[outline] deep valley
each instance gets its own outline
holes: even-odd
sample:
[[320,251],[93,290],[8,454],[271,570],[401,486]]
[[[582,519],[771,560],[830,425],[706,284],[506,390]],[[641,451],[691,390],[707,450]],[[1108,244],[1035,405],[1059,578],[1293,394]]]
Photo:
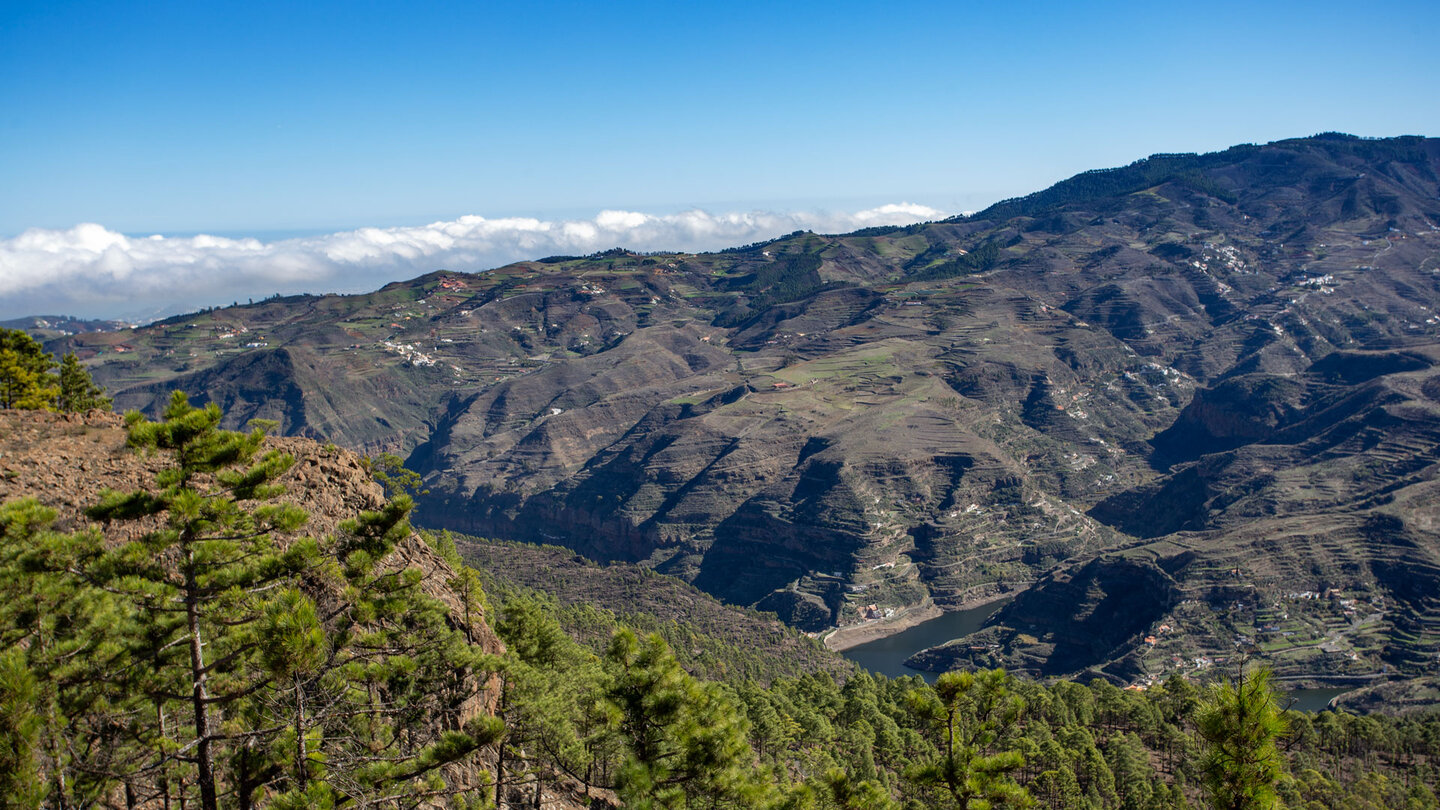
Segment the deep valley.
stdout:
[[1367,683],[1433,678],[1440,663],[1440,228],[1440,140],[1325,135],[1202,155],[1164,155],[1080,176],[963,218],[833,236],[805,232],[717,253],[554,256],[495,269],[450,268],[365,295],[293,296],[180,316],[132,330],[54,337],[49,349],[76,352],[122,407],[151,412],[176,388],[220,403],[233,426],[258,417],[279,420],[280,430],[369,453],[398,452],[425,480],[416,521],[473,535],[565,546],[595,560],[639,563],[814,634],[934,607],[953,609],[1013,597],[976,637],[921,653],[913,663],[936,671],[962,664],[1002,665],[1044,677],[1097,672],[1124,684],[1207,670],[1249,650],[1283,675]]

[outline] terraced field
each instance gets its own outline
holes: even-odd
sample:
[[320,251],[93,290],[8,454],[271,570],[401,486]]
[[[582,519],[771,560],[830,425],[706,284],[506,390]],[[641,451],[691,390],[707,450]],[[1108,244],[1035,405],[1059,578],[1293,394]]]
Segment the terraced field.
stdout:
[[1095,670],[1125,682],[1210,666],[1251,648],[1287,672],[1384,679],[1433,672],[1440,649],[1440,542],[1435,477],[1440,435],[1440,143],[1415,137],[1377,141],[1325,136],[1201,155],[1165,156],[1079,177],[964,219],[836,236],[801,233],[722,253],[558,257],[475,273],[442,271],[364,295],[284,298],[179,317],[136,330],[56,338],[51,348],[77,351],[124,407],[149,408],[176,386],[218,400],[236,422],[274,417],[286,432],[404,456],[426,479],[421,521],[477,535],[560,544],[597,559],[639,562],[736,604],[770,610],[804,631],[874,622],[918,606],[957,607],[1000,594],[1016,595],[979,639],[922,654],[928,667],[994,662],[1054,675]]

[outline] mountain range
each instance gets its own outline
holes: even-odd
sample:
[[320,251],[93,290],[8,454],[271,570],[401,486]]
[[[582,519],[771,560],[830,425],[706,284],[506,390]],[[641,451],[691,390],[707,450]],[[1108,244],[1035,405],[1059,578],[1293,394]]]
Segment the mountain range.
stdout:
[[549,257],[478,273],[446,269],[362,295],[293,296],[185,315],[130,330],[55,337],[48,348],[76,352],[121,407],[153,412],[174,388],[220,403],[232,424],[275,418],[281,432],[403,457],[425,480],[417,522],[468,534],[562,545],[594,559],[639,562],[735,604],[758,607],[808,631],[904,619],[1013,595],[979,635],[916,656],[924,668],[1002,664],[1045,677],[1095,672],[1126,682],[1206,669],[1242,653],[1267,658],[1281,676],[1350,683],[1433,676],[1440,658],[1440,370],[1440,139],[1374,139],[1328,134],[1203,154],[1167,154],[1081,175],[967,217],[832,236],[804,232],[711,254],[607,252]]

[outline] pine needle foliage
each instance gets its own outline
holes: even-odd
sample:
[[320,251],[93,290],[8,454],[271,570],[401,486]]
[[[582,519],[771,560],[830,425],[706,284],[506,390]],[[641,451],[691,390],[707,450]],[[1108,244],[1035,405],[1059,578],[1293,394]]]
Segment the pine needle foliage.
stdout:
[[59,374],[53,372],[57,366],[52,353],[46,352],[40,343],[21,330],[0,329],[0,407],[27,410],[48,410],[64,412],[82,412],[95,408],[109,410],[113,404],[73,353],[67,353],[59,365]]
[[642,639],[626,629],[615,634],[605,659],[611,679],[604,698],[611,714],[611,722],[625,744],[626,754],[617,779],[617,791],[628,807],[638,810],[678,810],[682,808],[745,808],[758,806],[765,790],[753,771],[753,755],[746,737],[748,723],[717,685],[698,682],[681,668],[662,639],[654,634]]
[[0,408],[27,409],[51,409],[59,390],[59,379],[50,371],[55,366],[52,353],[45,352],[41,344],[22,331],[11,329],[0,329]]
[[68,353],[63,356],[58,373],[58,389],[54,407],[61,412],[73,413],[84,412],[92,409],[111,410],[113,401],[104,395],[104,390],[94,382],[90,374],[80,363],[76,355],[72,353]]
[[1281,805],[1275,788],[1285,772],[1285,762],[1277,743],[1288,730],[1288,722],[1278,703],[1271,672],[1263,667],[1245,671],[1244,664],[1235,682],[1227,680],[1213,686],[1198,714],[1198,730],[1208,746],[1201,765],[1205,785],[1217,810],[1271,810]]
[[108,530],[133,523],[124,540],[104,541],[98,531],[65,536],[48,530],[55,514],[31,500],[0,507],[0,668],[14,675],[0,695],[0,759],[14,763],[6,794],[55,808],[94,806],[122,796],[129,806],[194,806],[199,808],[413,806],[468,794],[479,804],[487,789],[472,778],[474,757],[500,735],[499,721],[479,710],[493,656],[474,644],[445,604],[425,593],[422,571],[397,563],[396,546],[410,536],[408,498],[398,498],[342,524],[337,537],[304,537],[305,511],[282,500],[280,478],[295,463],[290,455],[265,447],[265,424],[246,432],[221,431],[218,407],[194,407],[177,391],[158,423],[128,413],[128,443],[170,460],[147,489],[106,493],[88,513]]
[[1024,709],[1024,700],[1008,691],[1006,671],[997,669],[977,672],[948,672],[939,677],[932,690],[918,690],[911,695],[912,711],[928,722],[939,738],[940,757],[913,767],[909,775],[915,782],[936,788],[952,806],[965,810],[991,810],[997,808],[1023,808],[1033,805],[1028,793],[1009,775],[1025,763],[1021,754],[1002,745],[1007,734],[1013,730]]

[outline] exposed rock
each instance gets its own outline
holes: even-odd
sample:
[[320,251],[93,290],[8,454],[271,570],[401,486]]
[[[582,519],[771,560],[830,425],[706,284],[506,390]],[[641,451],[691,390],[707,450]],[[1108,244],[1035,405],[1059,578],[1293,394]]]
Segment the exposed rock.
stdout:
[[[120,336],[86,334],[50,344],[79,351],[124,407],[149,407],[172,386],[205,389],[238,419],[268,414],[289,434],[323,437],[357,450],[401,452],[431,490],[421,512],[434,526],[571,547],[595,558],[640,561],[738,603],[775,605],[798,623],[859,624],[866,606],[956,605],[977,594],[1052,583],[1115,551],[1195,561],[1170,573],[1186,596],[1159,622],[1185,628],[1138,653],[1158,670],[1216,656],[1280,623],[1230,607],[1274,603],[1289,592],[1345,591],[1348,599],[1387,599],[1378,630],[1346,635],[1312,665],[1328,671],[1378,670],[1390,661],[1417,662],[1440,644],[1439,608],[1391,593],[1390,559],[1427,571],[1439,546],[1430,492],[1440,438],[1433,359],[1440,356],[1440,291],[1433,282],[1440,250],[1440,140],[1325,136],[1197,155],[1160,155],[1116,169],[1088,173],[957,220],[837,236],[797,233],[757,246],[710,254],[607,254],[521,263],[480,274],[436,273],[365,295],[282,300],[177,318]],[[1360,531],[1378,513],[1401,517],[1414,544],[1395,546]],[[1005,653],[1037,662],[1056,652],[1016,632]],[[270,347],[241,352],[232,340],[241,328],[264,335]],[[1300,667],[1307,645],[1271,643]],[[1086,649],[1133,655],[1095,638]]]

